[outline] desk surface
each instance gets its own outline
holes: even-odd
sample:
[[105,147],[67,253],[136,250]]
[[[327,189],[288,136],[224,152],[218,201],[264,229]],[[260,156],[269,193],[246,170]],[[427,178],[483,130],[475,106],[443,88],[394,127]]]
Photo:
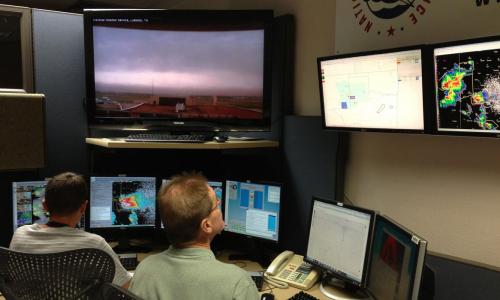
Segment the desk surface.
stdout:
[[106,148],[127,149],[199,149],[213,149],[217,150],[230,149],[255,148],[274,148],[280,146],[278,141],[265,140],[245,141],[228,141],[221,143],[213,142],[213,141],[201,143],[181,143],[159,142],[127,142],[120,138],[85,138],[85,143]]

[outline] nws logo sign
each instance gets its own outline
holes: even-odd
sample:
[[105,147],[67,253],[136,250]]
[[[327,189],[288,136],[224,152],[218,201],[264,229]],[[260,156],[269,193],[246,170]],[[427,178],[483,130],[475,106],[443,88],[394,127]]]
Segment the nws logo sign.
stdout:
[[[408,19],[412,25],[417,24],[420,17],[426,14],[428,7],[431,3],[431,0],[352,0],[353,6],[353,13],[359,25],[366,33],[375,32],[379,35],[385,35],[389,37],[393,36],[399,31],[404,31],[404,26],[398,26],[398,20],[400,23],[402,19]],[[380,26],[376,26],[374,20],[376,20],[380,22]]]

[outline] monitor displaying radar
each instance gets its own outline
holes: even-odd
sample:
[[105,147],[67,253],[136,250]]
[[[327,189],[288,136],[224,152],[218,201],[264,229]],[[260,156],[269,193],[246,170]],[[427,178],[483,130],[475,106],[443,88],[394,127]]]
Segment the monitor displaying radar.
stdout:
[[45,193],[46,181],[26,181],[22,182],[12,182],[13,208],[13,220],[14,230],[24,225],[35,224],[46,224],[49,220],[49,215],[44,209],[42,203]]
[[135,227],[155,226],[156,210],[156,177],[90,177],[90,204],[89,202],[90,217],[89,228]]
[[434,47],[434,63],[435,95],[437,111],[437,130],[442,133],[499,136],[500,132],[500,36],[491,38],[456,42],[439,45]]
[[225,230],[231,232],[278,242],[280,205],[281,199],[281,186],[273,184],[262,184],[234,181],[226,181],[225,204]]
[[419,47],[398,49],[322,57],[317,59],[323,122],[323,126],[328,129],[344,130],[401,131],[424,132],[423,69],[423,50]]

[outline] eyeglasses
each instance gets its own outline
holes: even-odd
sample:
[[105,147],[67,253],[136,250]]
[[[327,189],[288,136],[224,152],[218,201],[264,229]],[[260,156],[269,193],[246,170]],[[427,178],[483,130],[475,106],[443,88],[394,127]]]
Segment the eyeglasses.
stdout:
[[216,203],[214,207],[210,210],[210,213],[217,209],[221,203],[221,201],[217,196],[216,199]]

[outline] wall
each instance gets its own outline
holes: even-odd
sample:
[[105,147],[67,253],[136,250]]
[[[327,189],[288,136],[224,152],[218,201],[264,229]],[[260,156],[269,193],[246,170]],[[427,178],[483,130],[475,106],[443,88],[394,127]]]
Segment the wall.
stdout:
[[[500,159],[496,154],[500,147],[497,139],[390,134],[357,133],[351,135],[349,158],[347,164],[345,193],[348,198],[357,204],[382,211],[429,240],[429,250],[437,254],[442,254],[497,269],[500,265],[500,233],[496,229],[500,228],[498,186],[495,179],[499,177]],[[489,1],[489,5],[477,6],[476,0],[415,1],[415,6],[421,5],[426,10],[422,14],[412,7],[399,17],[388,20],[381,20],[371,13],[366,3],[357,0],[337,2],[337,29],[342,23],[342,30],[336,31],[336,51],[342,53],[368,50],[414,44],[438,42],[499,34],[500,26],[498,19],[500,3]],[[368,22],[372,22],[369,32],[364,31]],[[413,25],[411,13],[419,20]],[[394,34],[389,36],[389,28],[395,29]],[[359,25],[365,16],[364,24]]]

